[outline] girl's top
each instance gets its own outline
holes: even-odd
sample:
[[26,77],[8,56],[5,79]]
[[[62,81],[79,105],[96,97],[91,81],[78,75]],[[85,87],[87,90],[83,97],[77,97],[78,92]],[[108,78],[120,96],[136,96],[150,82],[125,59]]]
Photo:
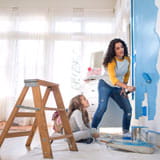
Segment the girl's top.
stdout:
[[73,132],[85,130],[86,130],[90,129],[85,125],[83,120],[82,117],[82,112],[80,110],[76,109],[72,114],[69,120],[70,121],[70,125]]
[[82,112],[80,110],[76,109],[72,114],[69,120],[70,120],[70,125],[73,132],[74,137],[76,141],[82,140],[85,139],[92,137],[91,132],[91,128],[88,128],[84,123],[84,122],[82,118]]

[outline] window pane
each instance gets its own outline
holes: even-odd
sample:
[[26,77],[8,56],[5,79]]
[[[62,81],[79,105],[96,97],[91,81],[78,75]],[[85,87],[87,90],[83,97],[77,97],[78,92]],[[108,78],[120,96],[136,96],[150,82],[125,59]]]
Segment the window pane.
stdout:
[[11,26],[11,22],[10,22],[8,17],[0,17],[0,32],[8,32]]
[[103,33],[108,34],[113,32],[113,31],[111,23],[106,23],[92,22],[87,22],[85,25],[85,32],[87,33],[91,33],[95,34],[99,33],[100,34],[105,34]]
[[65,22],[56,22],[55,31],[57,32],[66,33],[81,32],[81,24],[78,22],[73,22],[67,21]]
[[81,51],[81,42],[77,41],[57,41],[55,42],[54,59],[54,82],[60,84],[61,92],[64,98],[63,98],[65,103],[67,104],[71,98],[72,97],[76,95],[78,93],[75,93],[78,88],[79,90],[80,84],[80,73],[81,55],[80,57]]
[[8,87],[7,82],[8,81],[7,74],[8,74],[7,70],[8,72],[7,67],[7,63],[9,62],[8,51],[8,47],[9,49],[8,45],[8,41],[6,40],[0,40],[0,46],[1,50],[0,55],[1,56],[0,61],[0,74],[1,78],[0,82],[1,80],[0,87],[2,92],[0,92],[0,97],[3,97],[7,95],[8,93],[8,89],[7,91]]
[[24,18],[24,20],[20,21],[19,26],[19,27],[18,31],[23,32],[35,33],[35,32],[39,33],[43,33],[48,31],[48,26],[47,22],[44,17],[35,17],[37,18],[27,17],[29,18]]
[[35,40],[19,40],[18,45],[18,54],[19,54],[18,58],[19,74],[20,72],[19,77],[20,75],[19,79],[23,79],[24,77],[22,76],[25,76],[25,78],[29,78],[42,77],[43,73],[44,61],[43,52],[44,54],[44,41],[42,40],[37,41]]
[[1,47],[0,56],[1,56],[0,61],[0,66],[1,68],[5,67],[7,61],[8,53],[8,47],[9,49],[8,44],[8,40],[0,40],[0,49]]

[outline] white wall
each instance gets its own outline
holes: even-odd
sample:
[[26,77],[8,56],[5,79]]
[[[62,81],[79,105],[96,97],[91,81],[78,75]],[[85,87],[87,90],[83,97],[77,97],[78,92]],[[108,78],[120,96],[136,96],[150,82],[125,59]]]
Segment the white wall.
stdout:
[[[156,105],[156,109],[155,124],[154,122],[153,127],[155,127],[160,133],[159,121],[160,123],[160,111],[159,113],[160,109],[160,80],[159,80],[157,92],[156,104],[157,106]],[[160,40],[160,0],[156,0],[155,3],[156,1],[156,5],[158,8],[158,13],[157,17],[156,32],[158,33],[159,37]],[[156,67],[157,65],[157,69],[158,71],[160,76],[160,47],[159,50],[159,55],[157,63]]]
[[[157,93],[157,97],[155,97],[156,99],[156,114],[154,120],[150,120],[149,122],[147,117],[140,117],[140,119],[138,120],[134,120],[135,123],[140,125],[147,126],[150,130],[154,130],[155,131],[160,132],[160,111],[159,113],[160,109],[160,81],[159,79],[157,86],[158,86]],[[157,34],[159,37],[160,40],[160,0],[155,0],[155,3],[158,9],[158,14],[157,16],[156,29]],[[151,133],[149,135],[149,140],[153,143],[159,146],[160,146],[160,136],[159,134],[155,134]],[[160,76],[160,47],[159,49],[159,54],[156,66],[157,70],[159,74],[159,78]]]
[[[142,124],[147,125],[150,129],[160,132],[159,121],[160,123],[160,111],[159,113],[160,109],[160,79],[157,85],[158,87],[157,91],[156,104],[156,112],[155,119],[151,121],[148,121],[146,117],[142,117],[140,120]],[[158,9],[159,9],[158,12],[156,26],[156,31],[160,39],[160,0],[155,0],[155,3]],[[159,73],[160,76],[160,47],[159,50],[159,55],[156,66],[157,68],[157,70]]]

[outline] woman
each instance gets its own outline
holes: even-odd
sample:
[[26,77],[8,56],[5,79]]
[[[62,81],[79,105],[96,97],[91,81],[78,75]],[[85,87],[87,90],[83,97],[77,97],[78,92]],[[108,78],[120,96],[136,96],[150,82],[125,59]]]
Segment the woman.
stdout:
[[107,106],[109,97],[111,97],[119,106],[124,112],[123,117],[123,121],[122,125],[123,129],[123,133],[125,134],[129,132],[130,123],[132,111],[130,103],[127,96],[126,95],[126,90],[130,92],[134,92],[135,88],[134,86],[129,86],[127,85],[129,77],[130,71],[130,60],[128,56],[128,51],[125,42],[120,39],[113,39],[110,43],[106,54],[103,63],[103,65],[105,69],[105,73],[99,81],[98,89],[99,95],[99,103],[92,122],[92,131],[96,130],[104,114],[107,109]]
[[79,95],[74,97],[73,97],[70,102],[68,113],[70,125],[75,139],[77,143],[78,142],[86,143],[88,144],[93,142],[94,138],[96,138],[100,135],[96,134],[91,134],[91,130],[89,122],[89,118],[88,113],[86,109],[88,108],[89,104],[87,99],[83,95]]

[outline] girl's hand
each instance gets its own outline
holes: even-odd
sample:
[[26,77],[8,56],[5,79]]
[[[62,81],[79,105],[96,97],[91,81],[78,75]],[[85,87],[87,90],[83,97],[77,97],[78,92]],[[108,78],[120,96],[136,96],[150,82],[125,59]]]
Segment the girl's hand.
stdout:
[[95,138],[98,138],[100,136],[99,133],[94,133],[91,135]]

